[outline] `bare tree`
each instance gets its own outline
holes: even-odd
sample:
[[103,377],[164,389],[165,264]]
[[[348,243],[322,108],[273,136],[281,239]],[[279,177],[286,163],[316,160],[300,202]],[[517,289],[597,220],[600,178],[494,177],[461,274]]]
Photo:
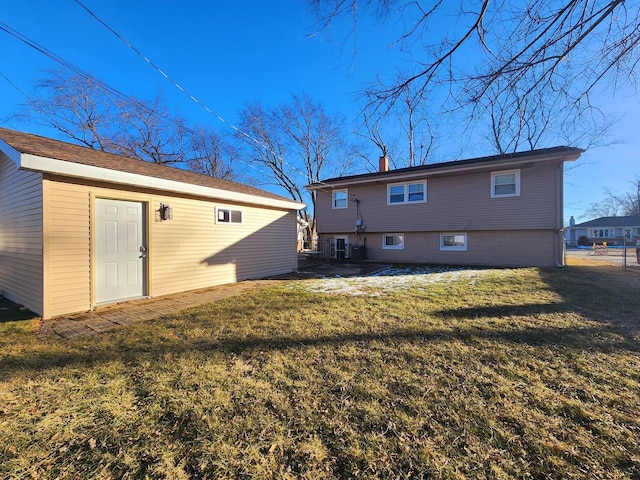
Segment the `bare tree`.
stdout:
[[598,202],[591,203],[587,209],[581,217],[586,218],[593,218],[606,217],[617,216],[621,213],[620,211],[620,207],[611,197],[607,197],[602,200]]
[[640,215],[640,177],[636,177],[636,179],[631,183],[631,187],[629,191],[621,193],[615,192],[610,189],[605,189],[606,197],[602,200],[590,205],[584,216],[590,217],[611,216],[625,215],[623,216]]
[[61,71],[54,71],[36,84],[35,93],[24,107],[23,118],[52,127],[67,137],[87,147],[161,164],[186,164],[197,171],[225,178],[231,176],[231,156],[226,159],[215,154],[224,150],[230,152],[230,148],[210,130],[190,127],[183,118],[171,114],[160,93],[153,101],[145,101],[117,94],[92,78],[79,75],[69,75]]
[[[498,151],[511,151],[515,148],[532,148],[548,140],[549,136],[566,134],[562,121],[577,112],[588,119],[594,106],[591,97],[598,86],[617,87],[621,81],[635,83],[640,53],[640,5],[619,0],[567,0],[551,2],[547,0],[458,0],[456,12],[450,1],[392,0],[308,0],[319,20],[319,28],[327,28],[335,18],[347,16],[353,19],[354,31],[360,16],[372,10],[375,16],[404,25],[395,42],[400,52],[408,53],[410,67],[389,85],[375,83],[365,89],[369,110],[386,112],[409,95],[416,99],[426,99],[435,89],[448,96],[450,110],[465,109],[466,115],[493,114],[491,135]],[[450,22],[456,18],[456,30],[434,38],[432,25]],[[544,105],[545,119],[521,112],[534,112]],[[589,126],[596,129],[601,126],[597,122]],[[521,109],[511,114],[508,109]]]
[[115,135],[114,120],[118,114],[117,100],[107,93],[96,83],[89,79],[78,76],[69,76],[59,71],[52,71],[44,78],[35,84],[35,94],[26,105],[19,117],[52,127],[60,132],[65,136],[87,147],[107,151],[112,150],[112,143],[110,139]]
[[184,162],[189,145],[189,138],[190,132],[183,118],[171,115],[159,94],[153,101],[147,102],[137,100],[133,103],[124,101],[120,101],[118,105],[118,116],[114,119],[117,129],[112,139],[111,149],[116,153],[160,164],[175,164]]
[[[357,135],[364,138],[373,143],[379,152],[379,156],[388,158],[389,152],[387,143],[381,132],[379,121],[374,121],[373,117],[366,115],[362,115],[362,123],[358,130],[354,132]],[[367,151],[361,152],[358,156],[362,158],[364,167],[366,171],[374,172],[378,170],[379,166],[366,152]]]
[[[367,139],[375,145],[380,152],[381,156],[386,156],[393,168],[399,168],[423,165],[433,160],[432,155],[436,148],[436,139],[438,127],[437,123],[429,111],[429,106],[422,98],[410,95],[408,90],[402,97],[388,112],[383,113],[364,110],[360,114],[361,124],[359,130],[356,134]],[[379,166],[369,161],[365,163],[369,170],[375,171]]]
[[308,223],[311,234],[315,233],[315,196],[304,190],[304,185],[320,181],[324,178],[342,175],[350,169],[354,153],[344,139],[345,122],[343,116],[328,114],[321,105],[315,102],[306,94],[292,96],[291,101],[276,107],[266,108],[259,103],[248,104],[241,113],[240,130],[239,138],[243,141],[255,166],[259,169],[262,183],[276,185],[284,189],[292,199],[312,206],[304,212],[300,212],[300,216]]
[[428,112],[428,106],[422,94],[414,94],[411,87],[404,91],[394,109],[395,116],[405,136],[407,148],[407,154],[405,166],[409,167],[426,164],[435,145],[435,129],[433,126],[434,122],[430,118]]
[[193,156],[187,157],[187,163],[190,170],[213,177],[222,178],[232,180],[236,176],[230,165],[240,156],[234,147],[209,130],[202,128],[197,128],[191,131],[191,148],[190,152]]
[[469,118],[479,124],[478,129],[481,133],[484,129],[489,144],[500,154],[541,148],[553,142],[568,144],[578,143],[584,149],[607,144],[607,135],[614,123],[613,118],[605,114],[595,105],[566,104],[562,93],[540,90],[534,95],[521,96],[519,89],[514,85],[495,95],[490,100],[484,99],[476,104]]
[[640,179],[638,176],[635,181],[632,183],[633,187],[630,191],[618,197],[617,198],[620,203],[623,207],[626,215],[640,215]]

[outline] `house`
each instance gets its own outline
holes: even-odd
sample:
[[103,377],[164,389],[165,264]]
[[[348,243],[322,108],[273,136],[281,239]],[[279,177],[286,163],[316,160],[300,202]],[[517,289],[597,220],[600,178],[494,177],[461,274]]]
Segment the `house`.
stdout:
[[563,162],[576,160],[583,151],[573,147],[556,147],[526,152],[484,157],[391,170],[385,157],[381,157],[379,172],[327,179],[307,186],[316,196],[316,217],[320,243],[328,258],[366,258],[373,261],[506,266],[561,266],[563,262]]
[[636,245],[640,238],[640,215],[633,216],[623,216],[603,217],[577,224],[572,216],[570,220],[570,225],[567,229],[566,238],[568,247],[574,247],[582,245],[602,244],[606,242],[610,245],[623,245],[623,237],[628,245]]
[[45,318],[89,310],[103,304],[144,297],[151,297],[294,271],[297,267],[296,242],[296,213],[303,205],[286,198],[246,185],[107,153],[38,136],[0,128],[0,294],[27,307]]

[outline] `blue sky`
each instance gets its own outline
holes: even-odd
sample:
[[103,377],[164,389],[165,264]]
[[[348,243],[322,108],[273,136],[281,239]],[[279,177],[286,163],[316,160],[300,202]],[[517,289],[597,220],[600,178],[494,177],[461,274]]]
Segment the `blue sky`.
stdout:
[[[238,113],[246,103],[259,101],[266,105],[277,105],[290,99],[291,94],[305,92],[331,112],[340,112],[352,121],[358,112],[357,93],[364,84],[401,66],[402,59],[388,46],[394,38],[393,26],[364,18],[359,24],[357,42],[345,38],[346,30],[338,26],[311,37],[316,21],[303,1],[280,0],[235,2],[188,0],[178,2],[138,0],[83,0],[84,4],[202,102],[231,124],[236,122]],[[24,0],[20,2],[4,2],[0,21],[126,94],[149,99],[161,91],[175,114],[185,116],[190,123],[208,126],[221,133],[230,130],[228,126],[190,100],[72,0]],[[606,111],[621,118],[614,128],[613,145],[589,150],[565,173],[565,218],[574,215],[580,221],[590,203],[602,200],[605,188],[621,192],[629,190],[634,179],[640,175],[640,147],[639,143],[640,101],[636,93],[604,89],[599,102]],[[28,93],[36,81],[44,76],[44,69],[60,69],[59,64],[0,30],[0,99],[0,126],[59,138],[56,133],[36,125],[19,122],[11,116],[25,100],[17,88]],[[441,132],[440,145],[447,144],[447,132]],[[473,151],[474,156],[484,152]]]

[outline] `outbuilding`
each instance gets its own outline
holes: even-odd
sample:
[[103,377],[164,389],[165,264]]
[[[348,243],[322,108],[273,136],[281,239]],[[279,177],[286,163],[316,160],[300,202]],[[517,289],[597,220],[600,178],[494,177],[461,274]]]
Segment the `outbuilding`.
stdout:
[[297,270],[297,213],[304,205],[281,196],[247,185],[104,152],[26,133],[0,128],[0,295],[25,306],[45,318],[89,310],[101,305],[133,299],[157,296],[290,272]]

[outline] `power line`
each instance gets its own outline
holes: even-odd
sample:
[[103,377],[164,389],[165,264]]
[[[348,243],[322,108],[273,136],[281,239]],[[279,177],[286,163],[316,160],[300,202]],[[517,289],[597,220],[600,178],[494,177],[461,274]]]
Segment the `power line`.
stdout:
[[[284,164],[288,165],[290,169],[310,183],[315,182],[308,175],[298,169],[294,166],[287,162],[276,152],[264,143],[245,132],[218,114],[183,87],[152,61],[130,42],[111,27],[96,14],[87,7],[79,0],[73,0],[84,10],[132,50],[174,86],[191,100],[220,121],[244,137],[253,142],[263,149],[273,154]],[[323,183],[319,181],[315,183]]]
[[[142,103],[111,86],[78,67],[69,61],[60,56],[21,33],[0,21],[0,30],[4,31],[32,48],[82,77],[94,83],[104,90],[132,104],[149,112],[154,112],[148,106]],[[25,93],[20,90],[22,94],[29,98]]]
[[[66,68],[72,71],[81,77],[92,82],[105,91],[152,114],[155,112],[145,104],[140,102],[85,71],[71,62],[58,55],[27,36],[0,21],[0,30],[5,32],[15,38]],[[33,100],[6,76],[1,74],[6,81],[15,88],[30,101]],[[240,160],[244,164],[249,167],[264,175],[263,171],[254,165]],[[161,114],[157,118],[164,122],[168,123],[173,122]]]
[[0,76],[4,78],[9,84],[29,101],[32,101],[31,97],[27,94],[17,85],[1,72],[0,71]]

